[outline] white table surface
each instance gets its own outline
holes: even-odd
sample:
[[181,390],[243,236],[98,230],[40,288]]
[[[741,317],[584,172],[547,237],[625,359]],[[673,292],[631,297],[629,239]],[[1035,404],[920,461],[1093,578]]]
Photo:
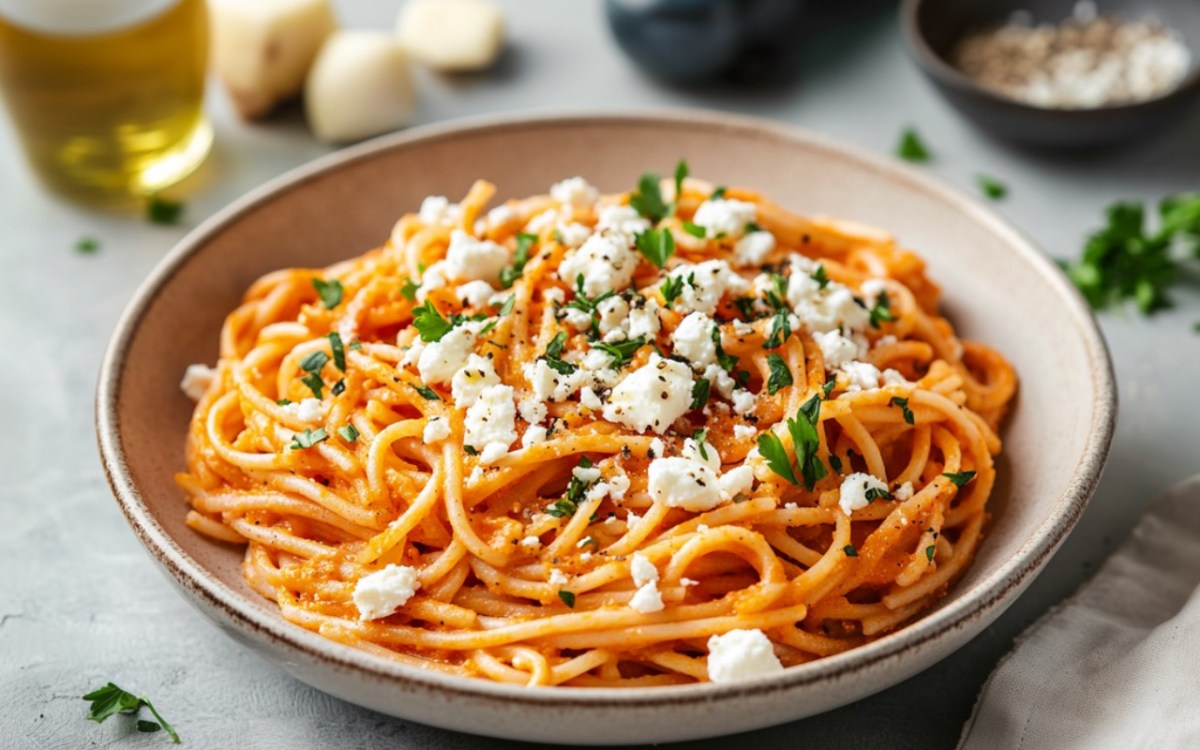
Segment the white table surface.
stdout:
[[[519,746],[395,720],[325,696],[250,655],[193,611],[156,570],[115,507],[99,467],[92,426],[92,397],[98,362],[114,323],[135,287],[187,228],[153,227],[136,217],[83,210],[45,193],[25,169],[9,125],[0,118],[0,340],[5,361],[0,368],[0,470],[0,688],[0,745],[15,747],[163,747],[165,735],[137,735],[127,722],[89,723],[80,694],[110,679],[153,698],[190,747],[494,748]],[[938,156],[929,171],[971,190],[976,173],[987,173],[1008,182],[1012,195],[997,208],[1059,259],[1077,253],[1084,233],[1099,223],[1103,205],[1120,198],[1154,200],[1169,192],[1200,189],[1200,110],[1171,132],[1117,153],[1048,156],[1023,153],[988,140],[959,118],[922,79],[904,54],[893,14],[886,12],[835,38],[815,39],[807,72],[796,82],[765,90],[678,91],[646,80],[623,58],[608,35],[598,0],[508,0],[512,48],[493,74],[452,81],[421,76],[420,124],[473,114],[552,107],[707,107],[777,119],[880,151],[890,151],[903,124],[916,123]],[[1105,479],[1079,526],[1040,578],[1009,612],[961,651],[907,682],[853,705],[808,720],[736,737],[693,743],[693,747],[827,747],[952,748],[982,682],[1018,632],[1077,587],[1124,536],[1145,505],[1167,485],[1200,469],[1200,336],[1191,329],[1200,316],[1200,293],[1179,292],[1177,308],[1147,321],[1129,312],[1100,317],[1116,362],[1122,403],[1119,428]],[[249,189],[330,149],[311,140],[295,108],[267,123],[248,125],[236,121],[220,89],[212,88],[208,105],[217,131],[216,149],[202,170],[182,187],[188,201],[187,224],[194,224]],[[346,26],[388,28],[397,3],[345,0],[335,3]],[[85,234],[102,240],[101,252],[85,257],[71,248]]]

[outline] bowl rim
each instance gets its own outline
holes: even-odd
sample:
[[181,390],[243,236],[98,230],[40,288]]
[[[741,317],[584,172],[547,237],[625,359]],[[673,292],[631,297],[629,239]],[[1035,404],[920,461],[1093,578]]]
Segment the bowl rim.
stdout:
[[[943,85],[977,96],[997,105],[1028,113],[1074,120],[1090,119],[1107,115],[1116,116],[1141,112],[1189,97],[1200,91],[1200,62],[1193,62],[1191,70],[1175,88],[1160,96],[1139,102],[1090,108],[1061,108],[1039,107],[1001,94],[976,82],[946,60],[930,46],[918,17],[921,8],[934,0],[903,0],[900,12],[902,34],[908,50],[923,71]],[[1195,50],[1192,54],[1200,54],[1200,50]]]
[[[171,579],[244,634],[338,670],[413,689],[427,689],[457,697],[498,699],[510,704],[540,707],[651,707],[700,703],[773,693],[847,677],[897,659],[921,645],[935,641],[988,612],[1023,589],[1063,542],[1089,502],[1107,459],[1116,421],[1115,377],[1107,346],[1089,307],[1055,264],[1022,234],[982,202],[896,161],[796,128],[749,117],[691,109],[576,110],[523,112],[467,118],[411,128],[337,151],[297,167],[245,194],[188,232],[141,283],[119,319],[102,361],[96,391],[95,424],[101,461],[112,492],[133,531]],[[1050,514],[999,569],[924,617],[871,643],[772,675],[734,683],[631,688],[581,688],[529,687],[448,675],[391,661],[325,638],[264,609],[251,592],[233,589],[214,577],[159,524],[130,475],[122,441],[118,404],[125,353],[151,305],[172,279],[211,239],[245,214],[316,177],[387,151],[479,133],[499,133],[536,127],[588,127],[605,123],[718,131],[812,148],[855,163],[949,204],[996,234],[1053,288],[1084,344],[1095,394],[1090,429],[1080,461]]]

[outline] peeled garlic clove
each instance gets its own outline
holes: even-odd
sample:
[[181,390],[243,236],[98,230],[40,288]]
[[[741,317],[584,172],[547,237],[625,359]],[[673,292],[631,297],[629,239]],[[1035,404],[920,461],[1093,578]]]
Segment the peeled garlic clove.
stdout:
[[399,128],[408,122],[413,112],[415,98],[407,56],[393,35],[385,32],[342,30],[332,35],[322,47],[309,73],[305,88],[305,104],[308,121],[318,139],[334,142],[356,140]]
[[489,0],[411,0],[402,7],[397,24],[397,33],[402,43],[413,59],[433,69],[443,71],[465,71],[482,69],[491,65],[499,55],[504,43],[504,18],[501,10]]
[[209,0],[213,62],[216,72],[227,88],[236,109],[242,117],[253,118],[265,115],[279,103],[297,96],[303,88],[307,72],[323,42],[338,26],[327,0]]

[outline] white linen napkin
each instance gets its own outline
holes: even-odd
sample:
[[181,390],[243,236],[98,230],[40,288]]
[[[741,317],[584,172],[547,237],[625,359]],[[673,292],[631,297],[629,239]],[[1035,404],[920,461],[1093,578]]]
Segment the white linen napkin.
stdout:
[[964,729],[958,750],[992,750],[1002,748],[1073,750],[1200,748],[1200,479],[1198,475],[1175,486],[1151,507],[1125,543],[1077,594],[1022,633],[1011,653],[1003,659],[982,690],[973,714]]

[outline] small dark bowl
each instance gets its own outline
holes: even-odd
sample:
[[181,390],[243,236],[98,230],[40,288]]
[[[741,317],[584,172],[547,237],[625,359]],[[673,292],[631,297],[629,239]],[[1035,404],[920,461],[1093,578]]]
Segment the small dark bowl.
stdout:
[[1173,123],[1196,102],[1200,93],[1200,3],[1187,0],[1099,0],[1099,13],[1131,19],[1153,16],[1178,33],[1192,54],[1192,69],[1178,87],[1162,97],[1135,104],[1091,109],[1050,109],[1024,104],[978,85],[949,62],[956,43],[969,32],[1004,22],[1015,10],[1029,10],[1037,21],[1059,22],[1072,14],[1075,0],[904,0],[902,15],[903,32],[909,51],[927,77],[952,105],[988,133],[1026,145],[1058,149],[1080,149],[1114,145],[1144,137]]

